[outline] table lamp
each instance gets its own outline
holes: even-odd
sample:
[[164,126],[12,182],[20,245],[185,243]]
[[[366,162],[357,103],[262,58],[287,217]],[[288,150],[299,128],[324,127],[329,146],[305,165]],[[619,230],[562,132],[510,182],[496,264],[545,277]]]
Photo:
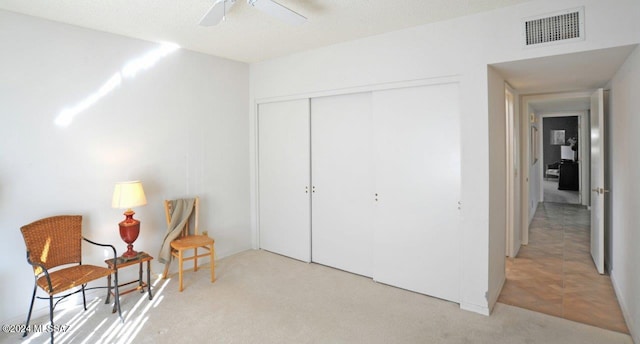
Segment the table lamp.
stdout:
[[126,182],[120,182],[116,183],[113,195],[112,204],[112,208],[127,209],[124,213],[126,218],[121,222],[119,224],[120,235],[123,241],[128,244],[127,247],[127,251],[121,256],[129,258],[137,256],[137,252],[133,250],[133,242],[138,238],[140,227],[140,222],[133,218],[134,212],[131,208],[144,205],[147,203],[141,181],[128,181]]

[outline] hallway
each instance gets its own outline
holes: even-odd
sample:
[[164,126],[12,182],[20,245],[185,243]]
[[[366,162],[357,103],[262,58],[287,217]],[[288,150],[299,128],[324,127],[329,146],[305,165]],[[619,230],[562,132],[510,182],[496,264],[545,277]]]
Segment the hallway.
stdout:
[[619,332],[629,333],[608,275],[598,275],[590,255],[590,212],[583,206],[559,203],[540,203],[530,227],[529,245],[521,247],[516,259],[506,258],[506,281],[498,302],[523,308]]

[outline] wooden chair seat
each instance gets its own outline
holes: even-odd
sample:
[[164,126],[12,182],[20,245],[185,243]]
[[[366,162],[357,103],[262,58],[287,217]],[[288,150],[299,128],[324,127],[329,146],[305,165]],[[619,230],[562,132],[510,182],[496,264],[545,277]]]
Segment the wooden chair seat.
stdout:
[[172,248],[176,250],[180,250],[193,249],[197,248],[200,246],[213,245],[215,240],[205,235],[193,235],[191,236],[184,237],[174,240],[171,244]]

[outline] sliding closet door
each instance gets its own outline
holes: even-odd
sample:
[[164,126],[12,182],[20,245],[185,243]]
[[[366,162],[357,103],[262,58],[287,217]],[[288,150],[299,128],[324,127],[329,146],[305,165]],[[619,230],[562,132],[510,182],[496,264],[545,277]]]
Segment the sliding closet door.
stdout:
[[312,261],[366,276],[372,276],[372,245],[373,233],[372,224],[374,193],[371,128],[371,93],[360,93],[311,99],[312,143]]
[[309,262],[311,257],[310,244],[310,136],[309,101],[306,99],[283,102],[260,104],[258,109],[259,203],[259,216],[260,248],[297,259]]
[[459,100],[457,84],[442,84],[373,92],[373,113],[376,171],[376,191],[379,197],[376,205],[374,239],[374,280],[444,299],[458,302],[460,281],[459,240],[459,230],[460,216],[457,208],[460,192],[460,153]]

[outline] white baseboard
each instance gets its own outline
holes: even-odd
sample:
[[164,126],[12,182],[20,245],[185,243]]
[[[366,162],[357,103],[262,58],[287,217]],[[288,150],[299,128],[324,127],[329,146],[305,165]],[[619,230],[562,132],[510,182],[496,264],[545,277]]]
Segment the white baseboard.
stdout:
[[499,286],[492,294],[488,301],[489,301],[489,312],[493,311],[493,309],[500,295],[506,281],[506,276],[504,276]]
[[463,310],[472,312],[488,316],[490,315],[490,309],[486,306],[481,306],[469,303],[461,302],[459,307]]
[[624,300],[621,296],[621,292],[619,289],[612,270],[610,273],[610,277],[618,303],[620,307],[631,336],[634,343],[640,344],[640,328],[634,328],[634,319],[630,316],[627,305],[625,304]]

